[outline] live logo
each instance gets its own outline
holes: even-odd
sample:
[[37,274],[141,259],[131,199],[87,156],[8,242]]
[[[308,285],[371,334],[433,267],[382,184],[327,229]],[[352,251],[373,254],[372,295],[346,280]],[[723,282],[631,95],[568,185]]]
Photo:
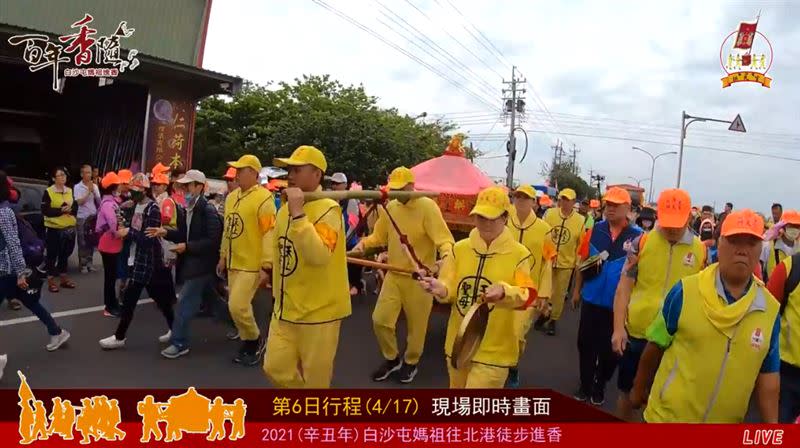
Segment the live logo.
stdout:
[[742,444],[745,445],[768,446],[777,446],[782,445],[784,430],[780,429],[755,429],[751,435],[751,429],[744,429]]

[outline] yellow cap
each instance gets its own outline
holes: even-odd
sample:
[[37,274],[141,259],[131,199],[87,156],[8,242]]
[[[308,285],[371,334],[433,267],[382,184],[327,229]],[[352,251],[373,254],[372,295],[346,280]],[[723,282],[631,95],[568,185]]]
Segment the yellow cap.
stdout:
[[575,200],[577,195],[576,196],[576,192],[573,189],[569,188],[565,188],[559,192],[559,198],[565,198],[569,200]]
[[475,206],[470,213],[470,215],[478,215],[488,219],[495,219],[499,217],[510,208],[510,201],[508,195],[504,189],[500,187],[488,187],[480,192],[477,198]]
[[242,156],[236,161],[232,162],[228,162],[228,165],[232,167],[237,169],[246,168],[251,168],[259,173],[262,167],[260,161],[256,156],[247,154]]
[[391,172],[388,179],[388,188],[392,190],[398,190],[402,189],[408,185],[415,182],[415,178],[413,172],[409,169],[405,167],[398,167]]
[[525,184],[520,186],[516,189],[514,193],[522,193],[528,196],[529,198],[534,199],[537,197],[537,192],[531,185]]
[[273,163],[278,167],[312,165],[325,172],[327,169],[327,162],[325,157],[321,151],[315,147],[306,145],[297,148],[289,158],[276,158]]

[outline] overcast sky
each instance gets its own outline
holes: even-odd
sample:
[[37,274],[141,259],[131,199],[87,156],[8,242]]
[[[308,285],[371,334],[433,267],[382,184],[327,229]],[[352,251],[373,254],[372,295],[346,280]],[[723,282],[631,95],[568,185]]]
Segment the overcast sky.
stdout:
[[[681,113],[728,120],[741,113],[748,134],[728,132],[726,123],[693,123],[687,133],[682,183],[696,202],[721,205],[730,200],[738,207],[751,207],[766,212],[772,202],[782,202],[786,208],[800,207],[797,189],[800,166],[800,82],[800,1],[630,1],[613,1],[341,0],[323,1],[372,31],[367,32],[311,0],[284,1],[228,0],[213,2],[203,67],[262,83],[291,80],[304,74],[328,74],[345,83],[361,84],[384,105],[415,117],[425,111],[432,120],[442,113],[457,113],[446,117],[466,124],[461,129],[476,136],[470,139],[490,157],[477,162],[489,176],[506,176],[502,133],[508,133],[507,121],[497,119],[503,78],[510,79],[512,63],[527,77],[527,116],[522,125],[531,140],[526,160],[516,166],[516,177],[528,183],[541,183],[541,162],[553,158],[552,145],[560,139],[568,150],[575,144],[585,179],[590,169],[605,175],[609,183],[630,183],[650,177],[650,158],[630,148],[635,145],[656,154],[677,150]],[[773,46],[772,88],[745,82],[723,89],[720,80],[725,75],[718,59],[723,41],[742,21],[753,21],[761,10],[758,28]],[[677,156],[659,158],[655,172],[655,191],[676,185]],[[378,39],[378,35],[448,77],[450,82]],[[798,161],[716,151],[708,148],[768,154]],[[754,45],[765,49],[765,42],[759,35]]]

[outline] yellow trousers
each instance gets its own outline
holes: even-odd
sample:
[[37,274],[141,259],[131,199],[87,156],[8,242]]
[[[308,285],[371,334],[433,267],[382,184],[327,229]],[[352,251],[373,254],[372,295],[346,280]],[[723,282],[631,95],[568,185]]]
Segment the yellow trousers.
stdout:
[[533,306],[521,311],[515,313],[515,334],[517,335],[519,342],[519,358],[521,358],[525,350],[527,338],[530,328],[531,328],[536,311]]
[[373,327],[381,352],[385,359],[392,360],[398,358],[399,354],[396,332],[396,325],[401,309],[405,315],[407,330],[406,350],[404,356],[405,363],[415,365],[419,362],[425,343],[430,314],[433,304],[433,297],[424,291],[415,280],[410,277],[388,273],[383,284],[373,314]]
[[470,363],[468,366],[458,370],[453,368],[449,358],[446,358],[450,383],[449,387],[452,389],[500,389],[504,388],[508,374],[508,368],[475,363]]
[[329,388],[333,372],[334,361],[338,345],[341,321],[337,321],[320,324],[295,324],[272,318],[267,339],[266,355],[263,367],[265,373],[274,386],[281,388]]
[[552,292],[550,302],[552,309],[550,319],[554,321],[558,321],[562,314],[565,303],[566,297],[570,284],[573,269],[567,268],[553,268]]
[[228,276],[229,298],[228,305],[230,313],[236,327],[239,332],[241,340],[246,341],[251,341],[259,338],[260,332],[255,320],[253,311],[252,302],[259,285],[259,272],[229,271]]

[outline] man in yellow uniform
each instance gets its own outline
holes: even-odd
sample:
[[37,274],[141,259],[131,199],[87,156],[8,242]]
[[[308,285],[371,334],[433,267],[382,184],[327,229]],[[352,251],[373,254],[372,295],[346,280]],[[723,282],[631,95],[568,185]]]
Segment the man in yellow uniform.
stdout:
[[557,251],[556,259],[553,264],[552,293],[550,299],[552,310],[549,320],[542,318],[536,322],[535,328],[542,328],[551,336],[556,334],[556,322],[560,319],[572,276],[577,264],[577,253],[580,239],[584,230],[584,217],[574,210],[576,195],[574,190],[567,188],[559,192],[559,207],[548,210],[543,217],[544,221],[552,227],[550,234]]
[[[446,336],[445,351],[447,358],[450,388],[503,388],[508,375],[508,369],[516,365],[519,355],[519,345],[515,323],[518,313],[532,305],[537,298],[530,272],[530,251],[514,239],[506,226],[510,204],[506,191],[499,187],[489,187],[480,193],[471,214],[476,217],[476,228],[472,230],[469,237],[456,243],[453,250],[454,256],[444,260],[439,279],[424,277],[420,283],[442,303],[452,303]],[[490,308],[487,326],[478,350],[467,365],[456,368],[451,364],[454,342],[464,317],[472,306],[480,301],[488,303]]]
[[351,307],[347,271],[343,215],[339,203],[330,199],[304,200],[304,193],[321,191],[320,185],[328,164],[321,151],[311,146],[300,146],[287,158],[275,159],[275,165],[288,168],[288,188],[284,191],[287,200],[278,213],[273,248],[276,255],[272,282],[274,302],[268,337],[264,371],[275,386],[283,388],[330,388],[333,366],[338,344],[341,321],[351,314]]
[[630,401],[637,407],[646,401],[644,420],[651,423],[742,423],[747,413],[752,394],[764,423],[777,423],[780,382],[779,375],[780,362],[779,347],[780,328],[779,303],[754,274],[762,243],[763,219],[751,210],[745,209],[731,212],[721,226],[718,254],[719,262],[676,283],[667,295],[662,308],[647,331],[648,342],[642,354]]
[[[531,185],[521,185],[514,193],[513,209],[509,216],[507,226],[512,235],[513,239],[524,245],[531,252],[531,277],[539,299],[548,300],[550,296],[552,276],[552,262],[556,254],[555,246],[549,236],[551,226],[536,216],[536,191]],[[520,359],[525,350],[527,336],[536,310],[532,306],[523,311],[516,314],[517,319],[515,324],[520,345]],[[509,370],[508,387],[518,387],[519,383],[518,367],[514,367]]]
[[[385,278],[373,314],[373,326],[380,350],[385,360],[384,364],[373,373],[372,379],[376,382],[386,380],[392,373],[399,371],[399,382],[411,383],[418,372],[417,366],[423,351],[433,301],[430,294],[425,291],[408,275],[390,271]],[[385,209],[380,209],[373,233],[359,242],[353,251],[360,252],[370,248],[388,247],[388,264],[415,270],[421,269],[401,242],[400,231],[408,238],[408,243],[421,264],[426,268],[433,270],[438,254],[440,259],[451,256],[454,240],[435,201],[429,198],[423,197],[405,201],[391,200]],[[407,167],[399,167],[390,174],[388,184],[390,190],[414,191],[414,175]],[[406,317],[407,337],[404,359],[400,358],[396,334],[396,325],[401,309]]]
[[658,225],[652,232],[643,234],[632,243],[614,298],[614,332],[612,338],[612,349],[620,357],[618,379],[619,395],[617,405],[618,417],[631,421],[633,414],[629,397],[642,352],[647,342],[645,338],[647,328],[661,308],[665,295],[674,284],[683,278],[697,273],[705,267],[706,249],[702,242],[688,228],[691,217],[691,199],[687,192],[677,189],[667,189],[659,194],[657,210]]
[[224,225],[218,272],[228,272],[229,299],[229,310],[242,342],[241,348],[233,361],[248,366],[256,365],[260,357],[259,342],[260,332],[254,317],[252,302],[259,285],[267,278],[267,272],[272,263],[271,243],[276,211],[272,195],[258,184],[258,175],[262,165],[257,157],[252,155],[244,155],[237,161],[227,163],[236,170],[236,177],[239,188],[228,194],[225,204]]

